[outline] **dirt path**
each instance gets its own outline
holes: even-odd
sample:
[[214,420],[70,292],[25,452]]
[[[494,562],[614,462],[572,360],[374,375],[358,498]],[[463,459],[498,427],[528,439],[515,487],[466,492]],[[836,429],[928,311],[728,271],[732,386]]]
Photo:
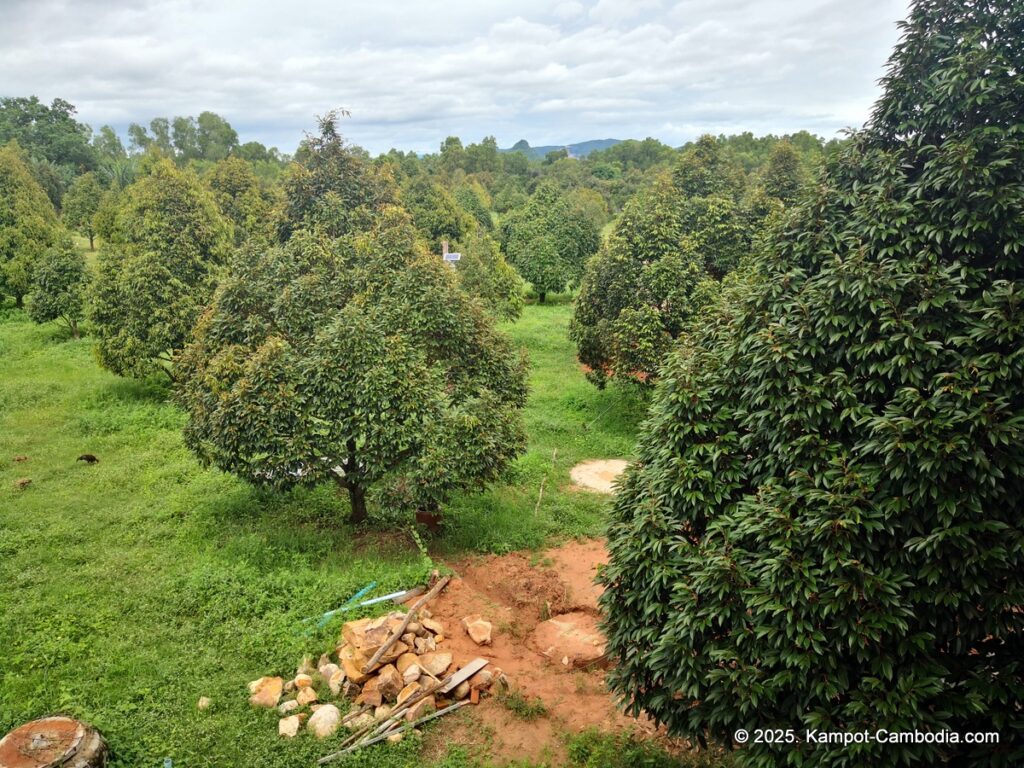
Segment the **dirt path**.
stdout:
[[[628,717],[617,710],[604,684],[604,671],[597,665],[576,669],[560,649],[546,656],[548,640],[538,641],[545,628],[535,633],[544,620],[569,614],[568,621],[579,623],[587,645],[592,645],[590,631],[595,632],[600,588],[592,582],[600,566],[607,562],[607,554],[601,540],[568,543],[538,555],[517,553],[484,557],[450,563],[458,576],[429,608],[449,629],[451,636],[445,640],[445,648],[459,658],[485,657],[507,674],[513,688],[529,700],[540,699],[547,713],[528,721],[492,697],[471,710],[469,717],[453,718],[430,732],[428,748],[442,754],[452,741],[481,747],[495,764],[522,759],[545,760],[559,766],[566,757],[562,733],[575,733],[593,726],[605,731],[632,730],[642,735],[655,735],[653,724]],[[492,646],[477,647],[460,626],[462,617],[479,613],[494,625]],[[603,652],[602,640],[594,655]]]

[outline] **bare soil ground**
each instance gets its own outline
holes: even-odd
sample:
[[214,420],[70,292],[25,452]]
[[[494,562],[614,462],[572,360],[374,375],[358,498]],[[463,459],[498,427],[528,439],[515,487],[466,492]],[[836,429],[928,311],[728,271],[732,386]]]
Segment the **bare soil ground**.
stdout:
[[[442,621],[450,634],[443,647],[458,659],[489,658],[491,669],[499,668],[507,674],[512,688],[529,701],[541,700],[545,714],[526,719],[492,695],[463,717],[448,718],[428,734],[428,753],[442,754],[453,741],[477,748],[497,765],[523,758],[561,766],[566,758],[563,736],[595,726],[605,732],[631,730],[639,736],[656,737],[656,728],[648,721],[631,718],[618,711],[604,684],[604,670],[597,665],[579,669],[539,652],[531,637],[543,620],[568,614],[586,617],[592,628],[597,617],[600,589],[593,581],[598,569],[608,560],[603,541],[574,541],[537,555],[514,553],[508,555],[479,557],[450,564],[458,576],[429,607],[434,617]],[[492,646],[477,646],[460,626],[462,617],[479,613],[494,624]]]
[[572,468],[570,475],[573,483],[579,487],[603,493],[614,493],[614,483],[626,468],[627,462],[623,460],[612,459],[610,460],[590,460],[581,463]]

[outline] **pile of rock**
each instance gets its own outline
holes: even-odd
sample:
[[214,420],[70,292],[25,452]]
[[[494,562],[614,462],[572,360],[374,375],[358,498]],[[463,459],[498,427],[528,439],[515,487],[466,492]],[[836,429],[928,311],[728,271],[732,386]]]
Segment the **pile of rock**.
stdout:
[[[444,649],[445,629],[425,608],[420,608],[409,622],[405,613],[395,612],[376,618],[351,621],[343,626],[340,642],[334,653],[321,656],[315,668],[310,657],[305,658],[292,679],[264,677],[249,684],[251,705],[279,709],[279,734],[284,737],[295,737],[303,725],[318,738],[329,737],[344,725],[356,733],[368,731],[372,725],[385,721],[413,723],[455,702],[468,700],[475,704],[496,680],[505,680],[500,670],[484,668],[487,660],[475,659],[461,665]],[[491,624],[479,616],[469,616],[462,620],[462,629],[479,645],[491,644]],[[330,699],[349,702],[346,715]],[[397,732],[388,738],[399,740],[403,734]]]

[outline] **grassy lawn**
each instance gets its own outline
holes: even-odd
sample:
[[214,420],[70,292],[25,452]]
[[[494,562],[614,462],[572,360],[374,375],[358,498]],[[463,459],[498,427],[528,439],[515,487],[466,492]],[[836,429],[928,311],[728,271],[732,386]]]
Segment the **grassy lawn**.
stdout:
[[[354,531],[345,524],[345,503],[328,487],[281,497],[261,494],[229,476],[199,467],[180,439],[183,418],[159,384],[121,380],[101,370],[92,358],[89,338],[74,342],[58,325],[36,326],[14,309],[0,315],[0,629],[0,734],[29,719],[60,711],[91,721],[105,734],[114,751],[113,766],[162,766],[166,756],[177,766],[305,766],[331,747],[310,739],[281,740],[276,736],[276,713],[250,709],[244,684],[262,674],[291,671],[304,652],[316,655],[333,647],[339,623],[305,636],[302,620],[337,606],[369,581],[377,580],[381,594],[422,580],[435,558],[470,551],[500,552],[540,546],[555,538],[600,533],[606,499],[566,489],[569,467],[588,457],[628,457],[643,407],[615,390],[597,391],[579,373],[565,332],[571,308],[565,303],[528,307],[522,319],[506,328],[530,353],[532,393],[526,416],[531,445],[505,484],[452,502],[443,533],[417,548],[399,520],[375,531]],[[419,766],[415,738],[397,745],[375,748],[344,765]],[[213,699],[211,711],[199,713],[194,705],[201,694]],[[452,768],[466,764],[456,749],[443,764]],[[101,460],[91,467],[74,459],[87,451]],[[23,492],[13,488],[22,476],[33,481]]]

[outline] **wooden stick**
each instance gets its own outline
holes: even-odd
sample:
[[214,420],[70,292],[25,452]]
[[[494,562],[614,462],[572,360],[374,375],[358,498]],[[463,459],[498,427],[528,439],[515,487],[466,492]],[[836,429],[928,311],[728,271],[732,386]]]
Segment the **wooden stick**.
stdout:
[[437,582],[431,590],[411,607],[401,625],[394,635],[389,638],[377,651],[370,660],[362,668],[363,674],[367,674],[373,670],[375,666],[397,640],[404,634],[407,627],[419,608],[435,597],[450,581],[450,576],[446,576]]
[[379,733],[385,730],[388,724],[399,719],[415,704],[426,697],[435,693],[452,679],[451,675],[442,680],[418,692],[396,707],[382,723],[375,730]]
[[443,709],[425,716],[411,723],[408,723],[401,727],[378,735],[347,747],[337,752],[328,755],[318,760],[318,765],[323,765],[358,749],[369,746],[382,741],[392,735],[412,729],[429,721],[449,713],[469,704],[468,699],[453,704]]

